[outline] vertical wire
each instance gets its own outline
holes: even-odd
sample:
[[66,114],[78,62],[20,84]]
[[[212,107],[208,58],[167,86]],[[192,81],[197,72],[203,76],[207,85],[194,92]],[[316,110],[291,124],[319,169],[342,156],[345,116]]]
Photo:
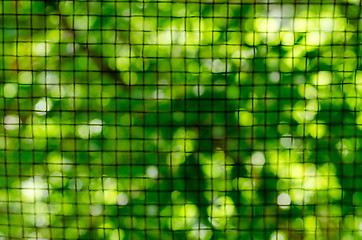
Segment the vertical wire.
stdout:
[[[333,77],[334,79],[333,72],[333,57],[331,57],[331,66],[332,80],[330,86],[329,84],[329,89],[331,94],[331,98],[329,101],[329,118],[331,122],[332,120],[332,113],[333,105],[332,107],[333,93]],[[327,161],[328,171],[329,171],[331,163],[331,151],[332,153],[331,142],[332,129],[331,125],[334,123],[330,123],[328,129],[329,127],[328,145],[327,152],[328,150],[327,157]],[[330,178],[328,173],[327,186],[328,186],[327,199],[327,204],[330,204],[329,190],[330,182]],[[327,228],[327,239],[330,235],[330,221],[328,220],[326,228]],[[332,12],[332,19],[334,18],[336,7],[336,3],[334,0],[334,4]],[[319,31],[319,44],[321,44],[322,37],[321,31]],[[331,40],[331,48],[333,48],[333,35],[332,33]],[[318,109],[316,110],[320,110],[320,105],[318,101]],[[319,14],[319,21],[321,18],[322,20],[320,12]],[[333,55],[333,51],[331,51],[332,56]],[[319,81],[319,79],[316,80]],[[322,8],[322,3],[321,6]],[[332,228],[333,230],[333,225]]]
[[[264,157],[268,160],[267,158],[266,151],[266,142],[268,138],[267,129],[267,106],[268,98],[267,100],[268,80],[268,65],[267,67],[268,61],[268,54],[269,42],[268,44],[269,36],[269,25],[270,11],[270,1],[268,0],[266,4],[266,14],[267,18],[266,23],[266,42],[265,65],[266,63],[265,70],[265,74],[264,79],[265,83],[264,98],[264,107],[263,114],[264,120],[263,118],[264,124],[264,136],[265,136],[263,140],[263,153]],[[266,210],[268,202],[267,197],[267,193],[266,189],[267,181],[266,171],[265,169],[268,164],[267,160],[265,163],[266,166],[262,166],[262,179],[264,176],[263,193],[264,197],[263,204],[264,204],[263,209],[263,235],[264,239],[267,239],[267,228],[266,224],[267,222],[266,220],[267,214]]]
[[142,63],[142,109],[143,119],[144,117],[142,124],[142,150],[143,172],[143,185],[145,188],[145,199],[143,209],[144,207],[144,239],[147,240],[148,238],[148,226],[147,221],[148,215],[147,188],[146,190],[148,180],[147,176],[146,149],[146,124],[146,114],[147,110],[146,109],[145,100],[147,97],[145,93],[145,66],[144,61],[145,27],[145,2],[146,1],[142,0],[142,39],[141,56],[140,56]]
[[[49,220],[48,218],[49,223],[50,221],[50,198],[51,188],[49,182],[50,182],[49,169],[48,160],[49,146],[48,125],[48,109],[50,109],[50,107],[48,107],[48,81],[47,77],[48,71],[48,66],[47,62],[48,58],[48,53],[49,51],[48,46],[49,44],[47,40],[47,35],[46,37],[48,27],[47,24],[46,10],[47,2],[45,2],[45,7],[44,11],[45,11],[44,19],[45,29],[44,34],[45,54],[45,63],[44,67],[45,73],[45,113],[45,139],[46,143],[45,154],[45,176],[47,180],[47,199],[46,201]],[[52,238],[52,234],[50,230],[50,238]],[[20,152],[19,150],[19,154],[20,156]]]
[[[101,133],[100,145],[100,149],[101,165],[100,163],[101,183],[102,197],[104,198],[105,194],[104,187],[104,167],[105,169],[103,153],[104,147],[104,142],[103,127]],[[103,97],[104,81],[104,76],[103,72],[101,72],[100,79],[101,84],[100,89],[100,117],[101,123],[103,126],[104,118],[104,101]],[[103,59],[104,58],[103,49],[103,33],[108,31],[106,29],[104,32],[103,25],[103,18],[102,16],[100,19],[101,30],[100,41],[101,46],[100,49],[100,58]],[[102,225],[103,238],[106,239],[105,228],[105,216],[105,205],[104,200],[101,206],[102,210],[102,214],[103,226]],[[100,12],[103,17],[103,4],[105,2],[101,2]],[[101,67],[102,71],[103,71],[104,67],[104,65],[103,67],[104,62],[102,59],[101,63]]]
[[[211,225],[215,219],[214,216],[214,208],[217,207],[217,202],[215,198],[214,187],[214,173],[213,169],[214,159],[213,153],[214,147],[214,136],[212,132],[212,129],[214,121],[214,94],[215,84],[214,63],[215,40],[214,38],[215,30],[214,32],[215,24],[215,6],[214,4],[212,7],[212,24],[211,51],[211,97],[210,122],[210,126],[206,126],[211,132],[209,149],[207,149],[207,150],[210,155],[210,180],[211,188],[210,186],[211,192],[211,201],[210,203],[211,209],[209,218],[211,219]],[[212,3],[215,4],[216,0],[212,0]],[[203,104],[205,104],[204,101]],[[214,233],[215,235],[215,230]]]
[[226,114],[224,116],[224,134],[223,138],[224,143],[223,145],[224,157],[223,162],[224,160],[224,175],[225,173],[224,180],[225,185],[224,183],[225,191],[224,189],[225,213],[226,216],[225,221],[225,230],[226,230],[224,235],[225,239],[228,239],[228,214],[226,213],[226,209],[228,209],[227,197],[228,193],[228,170],[228,166],[232,166],[232,164],[229,165],[227,162],[228,160],[228,154],[229,154],[227,146],[228,124],[228,99],[227,92],[229,84],[228,83],[228,62],[229,58],[228,53],[228,39],[229,17],[229,1],[226,1],[226,13],[225,40],[225,76],[225,80],[224,99],[225,103],[224,104],[225,112],[222,114]]
[[254,168],[252,163],[252,159],[254,148],[254,117],[255,111],[254,100],[255,82],[254,84],[255,78],[255,57],[257,53],[256,50],[256,35],[261,33],[257,33],[256,30],[255,23],[256,25],[255,17],[256,19],[256,8],[254,5],[253,11],[254,9],[253,20],[254,18],[253,40],[253,57],[251,69],[252,74],[251,77],[251,112],[253,115],[252,122],[250,128],[250,164],[249,162],[251,180],[252,184],[251,191],[251,199],[250,203],[251,211],[251,227],[250,229],[252,238],[254,238],[254,230],[255,232],[254,225],[254,217],[256,216],[254,213],[254,207],[255,209],[254,202],[255,195],[254,192],[255,191]]
[[[183,215],[184,215],[183,219],[183,223],[185,228],[187,227],[187,218],[186,220],[187,215],[186,210],[186,206],[188,195],[188,184],[189,180],[191,182],[192,177],[188,177],[187,170],[189,163],[187,158],[186,149],[186,142],[184,138],[183,141],[183,152],[185,160],[185,164],[184,171],[185,171],[184,178],[185,176],[184,182],[185,186],[184,191],[184,202],[182,203],[184,207],[183,210]],[[188,48],[189,44],[187,40],[187,35],[191,33],[192,29],[188,29],[187,22],[188,18],[186,10],[186,16],[184,24],[186,36],[185,41],[186,46],[185,47],[185,58],[186,58],[185,62],[187,62],[188,54]],[[186,137],[187,133],[187,116],[183,119],[185,120],[184,129],[184,137]],[[186,91],[188,84],[188,78],[186,73],[185,88],[185,99],[187,98],[187,94]],[[186,231],[185,229],[183,232],[184,236],[185,240],[187,238]],[[188,72],[187,69],[187,65],[184,71]],[[187,31],[190,30],[190,32]]]
[[[63,126],[63,109],[62,105],[63,105],[62,97],[63,93],[62,88],[62,80],[63,78],[62,69],[61,65],[63,60],[61,51],[62,45],[61,40],[62,42],[63,35],[63,31],[66,31],[64,27],[62,27],[62,21],[67,21],[64,19],[62,19],[61,10],[61,4],[60,0],[58,3],[58,7],[59,11],[58,10],[59,18],[58,25],[60,26],[59,37],[59,45],[58,49],[59,63],[58,67],[59,75],[59,113],[60,135],[60,153],[61,163],[60,161],[61,167],[61,202],[60,200],[62,214],[63,213],[65,212],[64,203],[65,195],[64,191],[65,183],[64,173],[65,171],[63,158],[64,160],[64,141],[63,141],[65,133]],[[65,215],[61,216],[60,217],[62,221],[62,236],[64,239],[66,235],[65,220]],[[32,99],[33,99],[33,94],[31,95]]]
[[[17,139],[18,149],[16,149],[18,153],[17,155],[18,159],[19,168],[19,172],[17,177],[20,178],[22,177],[21,170],[21,121],[20,100],[19,96],[20,90],[19,84],[17,84],[17,97],[16,95],[18,122],[18,133]],[[24,207],[23,209],[24,201],[21,192],[20,194],[20,203],[21,225],[21,233],[22,237],[25,237],[25,230],[26,224],[25,225]],[[19,31],[18,10],[18,2],[14,2],[15,14],[16,36],[16,43],[20,42],[19,41]],[[19,78],[19,57],[18,46],[16,46],[16,55],[15,53],[16,61],[16,77]],[[36,194],[34,194],[34,223],[36,223],[36,213],[35,209],[36,203]],[[33,185],[35,188],[35,183],[34,172],[33,173]],[[24,186],[19,185],[18,188],[22,188]],[[36,231],[36,236],[38,233],[38,231]]]
[[[288,179],[288,188],[287,193],[289,198],[290,198],[291,192],[291,188],[293,188],[291,179],[293,176],[293,169],[290,164],[294,164],[294,160],[292,159],[293,143],[294,140],[293,135],[293,108],[294,94],[294,90],[295,86],[294,83],[295,75],[294,77],[295,65],[295,60],[294,51],[293,49],[291,63],[290,84],[290,100],[289,125],[290,145],[288,151],[288,157],[289,161],[288,166],[288,170],[287,170],[289,174]],[[288,223],[287,230],[288,232],[292,232],[292,238],[293,236],[293,229],[290,229],[292,212],[293,208],[293,204],[291,200],[290,202],[288,212]],[[278,143],[279,147],[281,144]],[[296,7],[293,8],[296,9]]]
[[[345,174],[345,167],[344,165],[345,163],[343,155],[344,147],[343,141],[345,138],[345,129],[344,127],[346,110],[345,109],[346,100],[346,96],[344,88],[345,74],[345,68],[346,64],[347,63],[343,62],[342,67],[342,80],[341,84],[342,102],[342,107],[340,116],[341,126],[342,124],[341,133],[341,141],[340,153],[341,179],[340,177],[341,185],[342,189],[345,183],[346,184],[344,179],[349,177],[348,174]],[[347,32],[346,28],[344,28],[343,35],[343,55],[340,57],[344,60],[345,60],[346,48]],[[342,218],[339,224],[339,233],[340,239],[342,239],[345,231],[344,226],[343,216],[342,214]],[[349,205],[345,203],[349,200],[346,199],[345,201],[344,197],[349,195],[348,191],[352,189],[346,189],[347,194],[344,194],[342,190],[341,193],[341,208],[343,211],[344,204]],[[348,15],[347,14],[347,6],[345,6],[344,11],[344,16]],[[336,5],[336,0],[334,0],[334,8],[337,6]],[[332,14],[336,14],[335,9],[334,10]],[[330,170],[328,164],[328,171]],[[329,171],[328,173],[328,180],[329,178]],[[349,182],[348,179],[347,179],[347,183]],[[329,188],[329,183],[328,186]]]
[[[236,85],[238,90],[238,95],[236,101],[237,101],[236,122],[236,140],[237,144],[236,149],[236,158],[235,162],[236,172],[236,192],[237,198],[236,196],[237,212],[237,225],[236,229],[237,233],[237,239],[240,239],[242,235],[240,227],[241,223],[241,215],[240,213],[242,208],[241,200],[242,202],[241,194],[241,190],[240,192],[241,187],[239,183],[241,172],[240,170],[242,165],[241,162],[241,152],[240,148],[241,142],[241,137],[240,116],[241,100],[242,88],[240,82],[241,84],[242,60],[242,49],[244,45],[243,41],[239,41],[241,45],[239,50],[240,52],[240,60],[239,58],[240,69],[236,76],[238,76]],[[244,5],[240,5],[240,26],[241,35],[240,33],[241,39],[243,39],[243,23],[244,19],[242,15]]]
[[[89,138],[87,140],[87,160],[86,164],[88,165],[87,168],[88,185],[86,190],[88,194],[89,205],[88,208],[92,208],[91,207],[92,202],[91,181],[92,181],[91,174],[91,168],[92,164],[91,159],[91,153],[90,151],[91,147],[90,134],[90,130],[88,133]],[[89,113],[91,112],[90,107],[90,103],[92,96],[90,96],[90,73],[89,75],[90,67],[90,53],[88,53],[86,70],[87,88],[87,104],[86,108],[87,114],[86,119],[86,123],[89,124],[90,120],[90,115]],[[89,29],[88,30],[87,28],[86,35],[86,42],[89,48]],[[93,223],[91,211],[89,215],[89,226],[93,227],[92,226],[92,221]],[[89,28],[90,24],[89,17],[87,19],[87,24],[88,28]],[[89,3],[87,3],[87,12],[89,15]],[[92,236],[92,232],[90,232],[89,236],[91,237]],[[90,211],[92,210],[91,209],[88,210]],[[91,228],[90,231],[92,231]],[[97,56],[92,56],[95,57]]]
[[[174,179],[173,174],[173,160],[174,130],[173,125],[174,127],[173,112],[174,97],[173,94],[173,75],[174,77],[172,62],[174,56],[173,55],[174,41],[173,36],[174,38],[173,31],[173,14],[172,16],[173,10],[173,5],[171,5],[171,23],[170,30],[171,36],[170,57],[170,109],[170,122],[171,120],[170,128],[170,146],[169,161],[170,168],[169,172],[170,176],[170,185],[171,195],[174,188],[173,179]],[[170,204],[171,214],[172,214],[174,210],[173,205],[172,199],[171,198]],[[161,228],[159,225],[159,233],[161,233]],[[158,235],[159,239],[161,239],[161,234]],[[172,219],[171,221],[171,232],[172,230]],[[171,234],[171,237],[173,237],[173,234]],[[157,220],[160,221],[160,219]]]
[[[200,55],[200,45],[202,45],[202,39],[201,37],[202,33],[201,18],[202,20],[201,10],[203,5],[200,2],[199,7],[199,11],[200,15],[198,19],[199,34],[198,39],[199,46],[198,49],[198,67],[199,65],[198,72],[198,95],[199,99],[201,95],[200,89],[201,83],[201,79],[200,81],[201,76],[201,72],[200,68],[201,64]],[[201,185],[202,177],[200,173],[197,177],[198,186],[197,187],[198,191],[197,198],[197,203],[201,205],[202,204],[201,199],[202,189]],[[201,229],[202,213],[199,213],[198,222],[198,237],[200,238],[201,233]],[[197,166],[201,167],[200,158],[200,149],[198,149],[197,152]],[[201,103],[200,99],[196,102],[198,103],[198,110],[199,112],[201,108]],[[197,124],[200,124],[200,112],[197,115]],[[200,127],[198,130],[198,136],[200,139]],[[184,70],[187,71],[186,67]],[[186,91],[186,90],[187,89],[183,90]]]
[[[133,120],[132,107],[132,91],[131,80],[132,82],[131,76],[132,78],[131,71],[131,64],[129,64],[130,66],[128,70],[128,81],[129,86],[128,91],[129,113],[129,127],[128,131],[129,137],[129,162],[130,166],[129,171],[129,184],[130,206],[130,221],[131,225],[130,230],[130,236],[131,240],[135,239],[134,238],[134,220],[133,213],[134,209],[133,202],[133,196],[132,187],[133,189],[132,182],[133,184],[132,177],[132,170],[133,165],[132,160],[132,155],[133,157],[132,150],[133,146],[132,145],[133,141],[132,140],[132,129],[133,123],[132,118]],[[131,50],[132,46],[131,41],[131,29],[132,9],[131,0],[128,1],[129,12],[128,21],[128,42],[129,46],[128,53],[129,62],[131,63],[132,58],[132,54]]]
[[[157,44],[156,51],[156,79],[154,85],[155,83],[156,89],[156,113],[157,111],[156,118],[156,137],[157,135],[156,144],[156,165],[160,167],[160,141],[162,141],[162,139],[160,136],[161,132],[160,131],[160,125],[161,117],[160,119],[159,93],[159,89],[160,85],[159,76],[160,78],[159,71],[160,66],[159,61],[159,36],[160,38],[159,32],[161,28],[160,20],[160,16],[159,1],[157,1],[155,5],[156,5],[156,40]],[[161,179],[157,178],[157,203],[159,207],[161,204],[161,197],[160,180]],[[161,221],[158,221],[158,228],[161,229]]]
[[[11,217],[10,206],[11,202],[10,191],[9,192],[10,187],[8,163],[9,158],[8,160],[7,154],[8,150],[7,144],[8,138],[6,129],[4,129],[4,143],[5,141],[3,155],[4,153],[4,174],[5,178],[4,180],[6,195],[6,216],[7,220],[6,224],[7,228],[7,233],[10,237],[11,225]],[[5,23],[5,15],[3,11],[1,15],[2,23],[2,37],[1,41],[2,55],[2,59],[1,63],[2,67],[2,86],[4,89],[6,82],[6,68],[7,70],[5,63],[6,56],[5,51]],[[7,109],[5,105],[3,109],[3,116],[5,117],[7,113]],[[5,7],[5,3],[3,0],[1,3],[2,9],[6,8]],[[2,100],[5,104],[6,100],[3,92],[3,98]]]
[[[11,226],[10,207],[11,202],[10,195],[10,190],[9,192],[10,187],[8,163],[7,150],[8,152],[7,145],[7,141],[8,139],[6,129],[4,129],[4,143],[5,141],[3,153],[4,155],[4,176],[5,176],[4,180],[6,195],[6,224],[8,233],[6,234],[10,235]],[[2,37],[1,41],[2,59],[1,63],[2,67],[1,71],[2,73],[2,86],[4,89],[6,82],[6,76],[5,71],[6,73],[5,62],[6,57],[5,50],[5,19],[5,15],[3,11],[2,12],[1,16],[2,24]],[[7,112],[7,108],[4,106],[5,107],[1,110],[3,111],[3,116],[5,117]],[[2,9],[6,8],[5,7],[5,2],[3,1],[2,0],[1,5]],[[5,97],[3,92],[3,95],[2,100],[5,104]]]
[[[358,140],[357,124],[354,124],[354,150],[353,169],[352,190],[354,192],[353,196],[352,209],[352,216],[356,216],[357,211],[355,210],[359,208],[357,208],[355,202],[355,198],[357,198],[357,196],[356,192],[358,191],[358,187],[357,180],[361,178],[358,174],[357,169],[357,167],[358,169],[360,164],[357,164],[358,158]],[[356,96],[355,97],[354,116],[356,120],[357,117],[358,92],[357,87],[358,87],[356,79],[358,77],[356,76],[360,65],[360,59],[357,53],[357,62],[356,71],[354,75],[354,79],[353,84],[356,86],[355,91]],[[361,6],[358,6],[356,25],[356,47],[359,46],[360,36],[359,32],[360,30],[360,19],[359,19],[361,15]],[[357,237],[358,232],[353,229],[355,231],[351,233],[354,235],[351,237]],[[356,226],[356,222],[353,222],[355,226]]]
[[[118,204],[118,199],[120,187],[119,180],[120,179],[119,172],[119,167],[118,163],[120,159],[119,160],[118,153],[119,153],[118,148],[118,137],[120,133],[119,128],[118,120],[120,115],[118,111],[119,106],[118,102],[119,96],[118,89],[118,85],[116,81],[114,85],[115,91],[115,120],[114,118],[115,127],[114,125],[115,131],[115,136],[114,141],[115,153],[114,151],[115,156],[115,160],[114,164],[116,183],[116,189],[117,195],[115,205],[116,210],[117,208],[116,217],[116,228],[117,237],[121,236],[120,235],[120,226],[121,224],[119,211]],[[118,55],[119,55],[117,46],[118,28],[118,1],[115,0],[114,18],[115,18],[115,38],[114,40],[115,44],[115,48],[114,61],[116,67],[117,65],[117,59]],[[122,73],[118,73],[119,75]]]
[[[315,121],[316,123],[316,138],[314,144],[314,150],[313,148],[309,151],[315,151],[314,163],[315,165],[316,173],[318,168],[317,149],[317,143],[318,123],[318,118],[317,116]],[[310,9],[311,3],[310,5],[310,0],[307,0],[307,17],[306,24],[307,24],[305,32],[303,32],[305,35],[305,39],[307,35],[307,34],[309,30],[308,22],[309,22],[311,10]],[[308,55],[306,55],[306,59],[305,66],[306,68],[305,73],[306,79],[305,77],[306,81],[311,74],[310,72],[309,74],[309,68]],[[316,216],[316,206],[317,200],[316,193],[314,193],[313,200],[313,215]],[[313,180],[314,180],[314,186],[317,186],[318,177],[317,174],[316,174]],[[308,49],[307,39],[306,38],[304,44],[305,50]],[[317,227],[314,230],[314,237],[317,238],[317,232],[318,234]],[[303,99],[304,103],[304,109],[306,109],[306,100],[305,98]],[[319,101],[318,96],[318,87],[317,90],[317,101]],[[304,129],[309,126],[305,123]],[[306,91],[306,83],[304,86],[304,91]],[[308,132],[304,132],[304,136]],[[308,154],[307,148],[304,150],[306,150]],[[318,220],[316,218],[316,224]],[[310,124],[309,127],[311,126]]]
[[[74,31],[73,41],[72,44],[72,79],[73,85],[72,83],[73,90],[72,103],[72,107],[73,125],[72,123],[73,131],[73,144],[74,144],[71,152],[73,153],[72,160],[73,160],[74,174],[74,202],[75,214],[76,222],[79,217],[78,206],[77,182],[78,171],[77,154],[77,149],[76,145],[77,141],[76,132],[75,130],[77,126],[76,100],[76,95],[77,97],[76,90],[76,72],[77,70],[75,58],[76,58],[76,41],[77,36],[76,31]],[[74,0],[72,6],[73,7],[72,16],[72,23],[71,27],[75,30],[75,21],[76,15],[77,17],[76,10],[76,5]],[[76,230],[77,236],[79,236],[79,230],[78,226],[76,226],[77,232]]]

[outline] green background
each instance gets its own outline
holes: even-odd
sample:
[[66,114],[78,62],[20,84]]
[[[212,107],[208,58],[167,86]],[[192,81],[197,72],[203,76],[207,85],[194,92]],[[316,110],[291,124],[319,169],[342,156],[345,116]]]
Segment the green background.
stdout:
[[362,153],[362,107],[361,36],[361,9],[359,0],[315,1],[241,1],[235,0],[191,1],[19,1],[3,0],[0,4],[0,193],[0,239],[268,239],[272,240],[303,239],[362,239],[362,191],[361,187]]

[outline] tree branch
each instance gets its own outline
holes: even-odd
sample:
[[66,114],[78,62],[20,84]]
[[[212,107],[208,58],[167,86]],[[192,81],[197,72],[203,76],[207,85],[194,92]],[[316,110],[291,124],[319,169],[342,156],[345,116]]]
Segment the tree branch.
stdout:
[[109,66],[102,56],[97,56],[98,54],[87,46],[87,44],[85,44],[79,43],[75,41],[75,33],[74,29],[69,26],[68,22],[64,19],[58,8],[58,11],[60,19],[60,25],[61,23],[60,29],[68,31],[71,35],[73,39],[74,43],[76,43],[81,47],[83,51],[87,53],[88,57],[90,57],[97,65],[102,73],[106,74],[117,82],[126,87],[129,87],[124,82],[120,75],[120,72],[117,71],[110,68]]

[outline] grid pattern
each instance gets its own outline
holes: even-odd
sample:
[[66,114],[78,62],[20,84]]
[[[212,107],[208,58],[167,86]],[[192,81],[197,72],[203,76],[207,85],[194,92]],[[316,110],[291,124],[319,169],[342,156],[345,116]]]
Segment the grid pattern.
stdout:
[[268,239],[273,240],[362,239],[362,150],[362,104],[361,39],[359,35],[361,8],[359,0],[327,0],[269,1],[265,0],[115,1],[51,1],[3,0],[0,4],[0,195],[0,239]]

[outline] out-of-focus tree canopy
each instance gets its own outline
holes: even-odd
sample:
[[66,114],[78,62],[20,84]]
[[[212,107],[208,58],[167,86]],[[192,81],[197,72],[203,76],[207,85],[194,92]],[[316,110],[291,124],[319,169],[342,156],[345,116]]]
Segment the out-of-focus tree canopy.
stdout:
[[45,1],[5,0],[0,3],[0,174],[0,239],[228,239],[313,240],[362,239],[362,192],[361,188],[362,154],[362,91],[361,52],[360,47],[361,9],[359,0],[264,1],[260,0],[167,1]]

